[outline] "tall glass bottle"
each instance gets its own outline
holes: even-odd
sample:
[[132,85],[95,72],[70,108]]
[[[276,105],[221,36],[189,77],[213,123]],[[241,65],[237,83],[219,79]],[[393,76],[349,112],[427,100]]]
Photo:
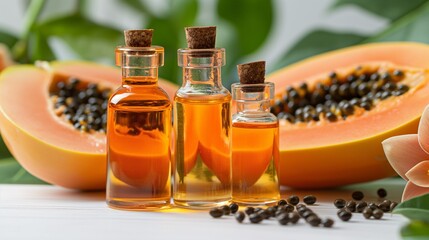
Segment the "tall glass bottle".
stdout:
[[164,48],[157,46],[149,47],[117,47],[116,52],[116,64],[122,67],[122,86],[114,92],[110,98],[108,108],[107,134],[108,148],[107,154],[108,158],[108,170],[106,200],[109,206],[115,208],[140,210],[161,208],[169,206],[171,195],[171,186],[170,182],[171,172],[170,136],[172,127],[171,116],[172,107],[168,96],[165,91],[158,86],[158,67],[163,66],[164,58]]
[[213,48],[211,49],[178,49],[178,65],[183,68],[183,85],[177,92],[174,101],[174,108],[175,114],[174,125],[176,142],[175,147],[175,159],[173,193],[173,200],[175,205],[183,207],[196,208],[207,208],[227,204],[231,198],[231,114],[230,110],[231,94],[221,83],[221,68],[225,62],[225,49]]
[[270,100],[272,100],[274,95],[274,83],[246,84],[239,84],[237,83],[232,85],[232,92],[233,100],[236,104],[237,111],[232,118],[232,195],[233,201],[239,204],[250,205],[268,205],[275,204],[280,198],[277,172],[279,156],[279,127],[277,118],[270,111]]

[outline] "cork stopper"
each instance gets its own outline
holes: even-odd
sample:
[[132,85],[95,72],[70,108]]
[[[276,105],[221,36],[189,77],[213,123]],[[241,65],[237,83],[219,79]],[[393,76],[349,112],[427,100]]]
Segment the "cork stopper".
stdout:
[[[256,61],[258,62],[254,62],[243,64],[241,64],[237,65],[238,73],[241,85],[242,84],[263,84],[265,80],[265,61]],[[246,87],[248,88],[243,88],[243,91],[250,92],[254,92],[263,91],[264,87]]]
[[131,47],[150,47],[152,43],[152,41],[153,29],[145,29],[141,30],[125,30],[124,32],[125,42],[126,46]]
[[215,48],[216,34],[216,26],[208,26],[206,27],[186,27],[185,29],[188,48],[193,49],[208,49]]

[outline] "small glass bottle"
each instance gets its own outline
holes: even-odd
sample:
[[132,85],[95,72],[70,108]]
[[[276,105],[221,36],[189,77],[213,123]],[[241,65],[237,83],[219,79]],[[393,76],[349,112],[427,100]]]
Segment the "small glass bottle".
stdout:
[[134,210],[148,210],[169,207],[171,195],[171,162],[170,143],[172,106],[168,96],[165,91],[158,86],[158,67],[163,66],[164,58],[164,49],[158,46],[138,47],[118,46],[116,50],[116,64],[122,67],[122,86],[114,92],[110,98],[108,107],[107,134],[108,148],[107,152],[108,160],[108,169],[106,199],[108,205],[114,208]]
[[276,203],[280,198],[278,179],[277,175],[279,155],[279,125],[276,116],[270,113],[270,102],[273,98],[274,94],[274,83],[268,83],[250,84],[242,84],[236,83],[232,85],[232,96],[237,108],[237,113],[233,114],[232,123],[232,200],[237,203],[243,205],[271,205]]
[[225,62],[225,50],[221,48],[201,49],[187,49],[178,49],[178,65],[183,68],[183,85],[177,92],[174,101],[174,125],[176,142],[175,147],[174,181],[173,188],[173,201],[175,205],[187,208],[207,208],[219,206],[229,203],[231,199],[231,116],[230,108],[231,100],[231,93],[221,85],[221,68]]

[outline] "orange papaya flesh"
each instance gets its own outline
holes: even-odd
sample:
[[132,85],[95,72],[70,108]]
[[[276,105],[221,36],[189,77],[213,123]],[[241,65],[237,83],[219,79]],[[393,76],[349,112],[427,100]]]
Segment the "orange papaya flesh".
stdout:
[[[37,177],[47,182],[69,188],[86,190],[93,189],[104,189],[106,177],[106,138],[104,133],[97,132],[91,133],[81,132],[77,130],[70,124],[57,117],[53,111],[54,107],[48,93],[54,82],[74,76],[84,82],[95,83],[113,89],[118,87],[121,82],[121,73],[119,69],[99,65],[85,62],[55,62],[50,65],[51,69],[47,70],[28,65],[14,66],[7,69],[0,76],[0,129],[7,146],[14,156],[24,168]],[[172,96],[176,87],[160,79],[159,84]]]
[[402,95],[388,98],[378,102],[370,111],[356,110],[352,116],[333,122],[323,120],[304,123],[290,124],[284,120],[280,120],[280,145],[279,178],[281,185],[297,188],[324,188],[374,180],[395,175],[384,155],[381,145],[382,141],[391,136],[416,132],[419,119],[424,108],[429,102],[429,76],[427,70],[429,66],[429,46],[415,43],[381,43],[357,46],[336,51],[311,58],[285,68],[269,76],[267,81],[275,82],[277,97],[284,95],[285,87],[290,86],[296,87],[305,81],[310,89],[318,82],[325,82],[330,72],[347,74],[358,66],[364,66],[368,68],[385,68],[388,72],[398,68],[406,74],[402,82],[409,86],[410,90]]

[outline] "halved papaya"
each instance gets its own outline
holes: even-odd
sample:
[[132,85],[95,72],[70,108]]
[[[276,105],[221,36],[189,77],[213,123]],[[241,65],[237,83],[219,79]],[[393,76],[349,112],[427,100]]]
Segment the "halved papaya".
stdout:
[[360,71],[362,66],[371,69],[386,68],[388,72],[394,69],[400,69],[393,74],[401,75],[407,85],[408,92],[396,92],[392,98],[392,91],[384,96],[379,95],[381,100],[376,100],[377,104],[371,109],[367,111],[355,107],[350,116],[341,114],[338,121],[323,120],[316,116],[317,122],[310,120],[292,124],[285,120],[280,121],[280,169],[279,178],[281,184],[295,188],[321,188],[332,187],[384,178],[395,175],[384,154],[381,144],[383,140],[392,136],[416,132],[419,119],[424,108],[429,102],[429,75],[427,71],[429,67],[429,45],[414,43],[377,43],[357,46],[327,53],[297,63],[280,70],[269,76],[267,80],[276,83],[277,98],[281,98],[288,86],[314,89],[317,83],[326,82],[328,78],[336,79],[336,73],[348,74],[355,69]]
[[[0,129],[6,144],[13,155],[25,169],[35,176],[47,182],[69,188],[87,190],[105,188],[106,174],[106,138],[104,133],[98,132],[89,133],[77,130],[70,124],[55,116],[53,104],[50,99],[49,92],[53,82],[73,76],[84,82],[99,84],[112,89],[117,88],[121,82],[121,71],[118,69],[86,62],[79,62],[68,61],[50,63],[50,70],[44,69],[30,65],[13,66],[6,69],[0,76]],[[176,90],[176,86],[160,79],[160,85],[164,88],[171,98]]]

